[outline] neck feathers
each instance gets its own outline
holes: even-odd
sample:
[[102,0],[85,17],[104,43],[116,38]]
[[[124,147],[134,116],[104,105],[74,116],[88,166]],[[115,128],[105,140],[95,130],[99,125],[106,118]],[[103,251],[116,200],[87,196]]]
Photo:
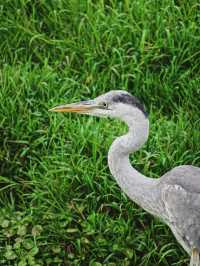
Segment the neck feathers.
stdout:
[[129,161],[129,154],[133,152],[138,150],[146,141],[148,139],[149,129],[149,123],[148,119],[146,119],[140,123],[129,120],[125,122],[128,124],[129,129],[128,133],[115,139],[110,148],[108,155],[108,162],[110,169],[110,170],[114,177],[117,177],[117,179],[126,179],[127,173],[127,172],[138,177],[144,176],[135,169],[133,168],[132,167]]
[[131,153],[136,151],[147,141],[149,133],[149,120],[145,117],[143,116],[141,120],[139,121],[131,119],[131,115],[127,116],[123,119],[128,126],[129,130],[128,133],[116,139],[111,146],[109,153],[111,152],[113,156],[115,154],[113,153],[121,154],[121,156],[125,156],[126,157]]
[[[125,118],[127,125],[128,123],[129,131],[127,134],[116,139],[111,146],[108,155],[108,162],[111,173],[112,173],[121,189],[134,201],[139,205],[151,213],[155,215],[158,210],[158,204],[156,196],[156,188],[157,180],[146,177],[140,173],[135,169],[131,165],[129,159],[129,154],[137,150],[145,143],[148,138],[149,130],[149,122],[146,117],[141,121],[132,121],[130,117],[129,118]],[[154,209],[154,205],[156,206]]]

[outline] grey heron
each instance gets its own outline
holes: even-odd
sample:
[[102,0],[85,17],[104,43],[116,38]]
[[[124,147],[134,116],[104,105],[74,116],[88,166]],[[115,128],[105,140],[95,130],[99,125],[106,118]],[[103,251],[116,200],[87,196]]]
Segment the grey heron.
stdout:
[[61,105],[54,107],[49,111],[58,112],[73,112],[95,116],[116,118],[120,119],[128,125],[128,133],[115,139],[110,148],[108,154],[108,164],[111,172],[123,192],[131,199],[148,212],[158,217],[169,226],[178,241],[191,257],[190,262],[190,266],[200,266],[200,260],[199,256],[200,252],[200,168],[189,165],[184,165],[176,167],[157,179],[150,178],[145,176],[132,167],[129,160],[129,155],[137,150],[145,143],[148,138],[149,130],[149,120],[144,107],[137,98],[125,91],[121,90],[113,90],[97,97],[96,99],[81,102]]

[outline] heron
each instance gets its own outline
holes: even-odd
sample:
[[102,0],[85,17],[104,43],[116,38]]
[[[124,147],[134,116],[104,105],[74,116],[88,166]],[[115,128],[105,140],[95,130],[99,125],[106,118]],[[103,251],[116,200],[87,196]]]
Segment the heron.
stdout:
[[108,154],[108,164],[111,173],[122,190],[126,195],[138,205],[151,214],[161,219],[164,223],[168,225],[177,240],[190,256],[190,266],[200,266],[200,168],[192,165],[184,165],[178,166],[169,171],[159,178],[146,177],[132,166],[129,159],[130,154],[140,149],[143,144],[147,141],[149,133],[149,122],[148,115],[143,104],[139,100],[139,99],[128,92],[124,90],[112,90],[93,99],[74,103],[59,105],[49,110],[55,112],[72,112],[100,117],[107,117],[120,119],[128,125],[128,132],[122,136],[116,138],[111,145]]

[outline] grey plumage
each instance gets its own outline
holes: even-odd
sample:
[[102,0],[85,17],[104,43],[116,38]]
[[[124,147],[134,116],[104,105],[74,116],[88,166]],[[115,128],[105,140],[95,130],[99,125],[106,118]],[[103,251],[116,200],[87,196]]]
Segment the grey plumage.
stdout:
[[158,179],[154,179],[144,176],[131,166],[129,159],[129,154],[139,149],[145,142],[148,138],[149,130],[149,121],[144,107],[137,98],[124,91],[111,91],[107,93],[89,101],[55,107],[50,111],[61,112],[76,112],[95,116],[117,118],[122,120],[127,124],[129,129],[128,133],[115,139],[110,148],[108,154],[108,162],[110,170],[112,174],[123,191],[134,201],[143,208],[152,214],[160,218],[170,227],[176,238],[183,247],[191,256],[191,266],[200,266],[199,256],[200,250],[200,168],[187,165],[176,167]]
[[180,166],[173,169],[161,177],[159,186],[162,194],[162,200],[163,200],[168,221],[167,222],[173,232],[186,251],[190,254],[193,247],[195,247],[200,253],[200,168],[187,165],[183,165],[185,166]]
[[116,103],[120,103],[127,104],[135,106],[143,112],[146,117],[148,116],[148,115],[143,104],[138,100],[140,99],[137,99],[137,97],[131,95],[123,92],[113,96],[112,101]]

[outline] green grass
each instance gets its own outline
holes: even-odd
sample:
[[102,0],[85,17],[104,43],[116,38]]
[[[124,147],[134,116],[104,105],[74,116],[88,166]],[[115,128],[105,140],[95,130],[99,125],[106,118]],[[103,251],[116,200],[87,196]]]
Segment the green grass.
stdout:
[[188,1],[144,1],[90,0],[56,1],[0,0],[0,181],[0,265],[30,265],[115,266],[188,265],[188,257],[167,227],[134,204],[123,194],[110,174],[107,164],[107,151],[113,139],[125,131],[126,127],[118,121],[91,118],[73,115],[61,115],[49,113],[48,109],[57,104],[94,97],[112,89],[125,89],[137,96],[144,102],[150,114],[151,130],[147,144],[131,158],[136,168],[146,175],[157,178],[176,165],[189,164],[200,166],[200,125],[199,121],[200,85],[200,3],[194,0]]

